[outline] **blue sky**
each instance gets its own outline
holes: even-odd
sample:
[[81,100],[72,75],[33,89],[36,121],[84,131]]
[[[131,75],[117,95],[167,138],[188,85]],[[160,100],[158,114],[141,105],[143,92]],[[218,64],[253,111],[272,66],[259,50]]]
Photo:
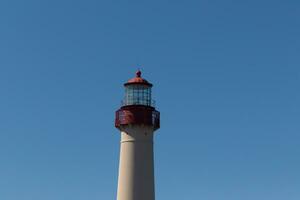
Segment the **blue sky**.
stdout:
[[124,92],[122,84],[133,76],[138,66],[142,69],[144,77],[154,84],[154,96],[157,102],[157,109],[161,111],[161,128],[155,135],[156,199],[254,200],[300,200],[300,82],[300,19],[300,1],[269,1],[265,0],[241,1],[93,1],[69,1],[65,0],[39,1],[12,1],[2,0],[0,4],[0,185],[0,200],[7,200],[104,200],[115,199],[116,195],[119,151],[119,132],[114,127],[114,113],[118,108]]

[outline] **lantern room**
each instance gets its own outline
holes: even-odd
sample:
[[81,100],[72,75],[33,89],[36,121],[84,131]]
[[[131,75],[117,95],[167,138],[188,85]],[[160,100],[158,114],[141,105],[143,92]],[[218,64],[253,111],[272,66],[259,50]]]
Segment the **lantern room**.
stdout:
[[141,125],[153,127],[154,130],[157,130],[160,126],[160,113],[155,108],[155,104],[152,98],[151,92],[152,84],[147,81],[141,77],[141,71],[137,71],[136,76],[124,84],[125,88],[125,96],[122,102],[121,108],[116,111],[115,125],[118,129],[122,129],[122,127],[130,125]]
[[154,107],[155,106],[151,96],[151,92],[152,84],[150,83],[146,80],[141,77],[141,71],[137,71],[136,73],[136,77],[132,78],[128,82],[124,84],[125,88],[125,96],[123,101],[122,102],[122,106],[134,105],[138,105],[149,106]]

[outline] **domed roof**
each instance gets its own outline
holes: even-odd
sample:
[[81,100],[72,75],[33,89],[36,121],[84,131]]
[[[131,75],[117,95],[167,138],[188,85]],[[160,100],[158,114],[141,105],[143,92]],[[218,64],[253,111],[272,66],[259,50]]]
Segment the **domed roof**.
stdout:
[[153,85],[147,81],[148,80],[142,78],[141,75],[142,73],[139,69],[136,73],[136,77],[133,78],[129,80],[124,84],[125,86],[129,85],[136,84],[146,85],[151,87]]

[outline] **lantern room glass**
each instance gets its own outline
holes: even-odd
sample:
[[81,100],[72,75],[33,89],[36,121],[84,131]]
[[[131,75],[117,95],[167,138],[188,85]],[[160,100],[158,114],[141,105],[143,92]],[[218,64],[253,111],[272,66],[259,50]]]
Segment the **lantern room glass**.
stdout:
[[123,105],[139,105],[152,106],[151,93],[151,88],[150,86],[142,85],[129,85],[125,87],[125,97],[123,103]]

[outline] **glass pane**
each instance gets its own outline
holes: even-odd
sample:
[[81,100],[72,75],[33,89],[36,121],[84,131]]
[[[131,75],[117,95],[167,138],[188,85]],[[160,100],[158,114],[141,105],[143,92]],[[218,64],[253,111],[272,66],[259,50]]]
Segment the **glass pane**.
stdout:
[[151,89],[149,86],[137,85],[130,85],[126,87],[125,92],[126,92],[124,101],[124,105],[142,105],[151,106]]

